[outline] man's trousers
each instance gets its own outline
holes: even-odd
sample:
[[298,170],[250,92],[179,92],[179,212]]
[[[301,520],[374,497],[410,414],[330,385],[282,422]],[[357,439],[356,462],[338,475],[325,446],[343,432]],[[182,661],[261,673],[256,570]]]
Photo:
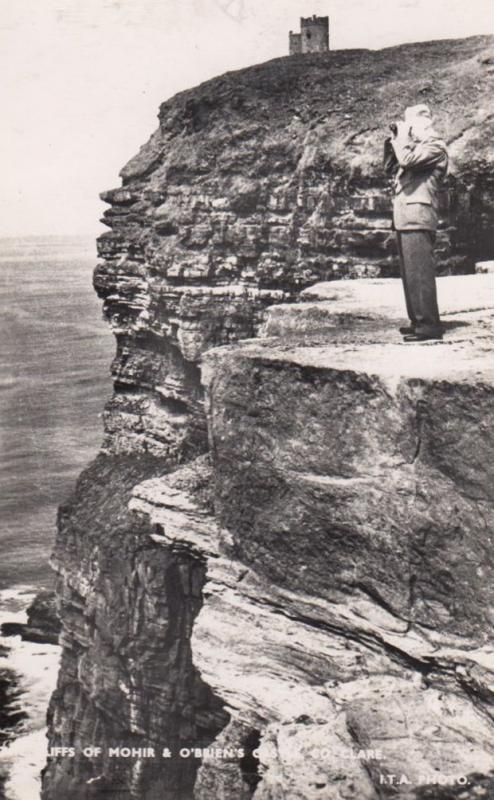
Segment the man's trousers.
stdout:
[[396,232],[400,264],[400,271],[404,289],[407,312],[412,326],[417,334],[436,335],[441,333],[441,326],[437,301],[433,248],[435,239],[435,232],[427,230],[405,230]]

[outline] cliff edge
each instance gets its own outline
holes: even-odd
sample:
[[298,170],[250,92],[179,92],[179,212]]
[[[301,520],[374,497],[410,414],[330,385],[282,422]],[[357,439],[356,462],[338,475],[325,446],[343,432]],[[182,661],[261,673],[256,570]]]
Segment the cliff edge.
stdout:
[[[102,195],[111,206],[103,218],[112,230],[100,237],[95,284],[117,339],[113,397],[106,409],[103,451],[79,480],[74,496],[61,510],[54,560],[63,630],[61,671],[49,714],[50,745],[75,748],[73,757],[50,757],[44,776],[44,800],[103,798],[179,800],[381,800],[471,800],[494,793],[492,606],[493,349],[494,275],[473,275],[475,261],[492,258],[494,39],[490,37],[409,45],[382,51],[347,51],[289,57],[217,78],[162,105],[159,130],[122,171],[122,186]],[[389,121],[418,101],[431,104],[453,155],[438,243],[439,295],[447,329],[443,344],[403,345],[395,332],[403,309],[389,217],[389,188],[380,170],[382,139]],[[117,747],[135,749],[128,757],[110,752]]]

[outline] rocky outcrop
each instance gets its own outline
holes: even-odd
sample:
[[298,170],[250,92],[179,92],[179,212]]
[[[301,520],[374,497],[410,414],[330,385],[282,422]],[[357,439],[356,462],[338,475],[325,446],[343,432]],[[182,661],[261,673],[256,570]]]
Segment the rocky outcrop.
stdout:
[[[395,284],[377,281],[368,287],[368,312],[359,305],[362,286],[356,283],[314,287],[308,296],[333,298],[301,305],[275,307],[268,315],[266,329],[276,328],[278,337],[210,351],[205,362],[212,469],[209,511],[191,482],[196,466],[136,486],[130,508],[152,522],[155,542],[208,560],[205,600],[191,636],[194,661],[204,679],[224,701],[231,720],[218,742],[258,736],[259,780],[254,797],[258,798],[342,798],[490,796],[494,768],[491,624],[493,507],[490,427],[494,406],[492,363],[494,299],[493,276],[440,279],[448,332],[447,345],[408,346],[389,342]],[[232,766],[210,758],[203,763],[195,787],[195,799],[250,797],[237,792],[242,770],[232,780]]]
[[61,626],[60,620],[57,611],[55,594],[51,590],[46,590],[38,593],[30,605],[27,609],[27,623],[23,638],[33,641],[39,641],[57,644]]
[[[367,312],[361,305],[363,286],[358,282],[313,286],[300,305],[275,306],[268,314],[263,332],[278,334],[208,352],[202,369],[206,385],[210,453],[171,473],[156,476],[157,464],[125,458],[103,457],[82,480],[74,509],[63,513],[57,560],[62,577],[62,613],[66,638],[60,687],[53,701],[52,742],[171,747],[176,757],[168,762],[76,759],[49,765],[46,781],[54,798],[68,786],[79,797],[98,797],[97,788],[123,783],[123,797],[246,798],[381,798],[487,798],[494,787],[491,620],[493,519],[490,424],[493,411],[494,275],[439,279],[447,332],[446,344],[406,346],[395,342],[396,282],[376,281],[366,285]],[[180,746],[204,748],[202,761],[179,758]]]
[[110,205],[102,220],[112,229],[98,240],[101,261],[95,272],[95,285],[117,338],[117,354],[113,367],[116,393],[107,410],[105,450],[118,453],[145,452],[174,461],[204,451],[206,440],[198,362],[204,350],[257,334],[265,307],[294,298],[301,289],[322,280],[346,277],[383,277],[398,274],[390,222],[389,184],[381,169],[382,143],[390,121],[402,115],[405,104],[429,101],[451,151],[451,175],[442,200],[443,212],[436,250],[442,273],[472,272],[475,261],[490,258],[494,248],[492,236],[492,162],[494,74],[491,61],[494,43],[490,36],[472,39],[411,45],[380,51],[342,51],[285,58],[226,75],[182,93],[161,106],[158,130],[122,171],[123,186],[101,194]]
[[[160,466],[152,459],[99,457],[80,479],[71,505],[60,510],[59,537],[54,555],[59,576],[58,592],[63,626],[62,642],[63,648],[58,688],[52,699],[49,717],[51,747],[74,747],[73,758],[62,752],[50,759],[44,777],[45,797],[98,798],[112,792],[122,797],[156,797],[171,800],[190,797],[197,767],[190,761],[161,758],[164,748],[176,751],[181,744],[193,742],[206,746],[226,723],[226,714],[191,662],[190,631],[201,602],[204,566],[186,555],[178,555],[155,547],[146,524],[129,517],[127,506],[130,488]],[[114,748],[156,749],[156,758],[111,756],[109,749]],[[84,748],[101,748],[89,757]]]
[[61,625],[57,610],[56,598],[54,592],[50,590],[42,590],[36,595],[26,611],[27,623],[9,622],[5,623],[1,626],[2,634],[7,636],[20,635],[24,641],[54,644],[58,644]]
[[[81,476],[72,502],[61,510],[54,558],[62,623],[62,664],[49,718],[50,746],[74,748],[73,755],[53,754],[44,773],[44,800],[90,800],[113,792],[123,800],[243,800],[284,800],[471,799],[494,792],[491,628],[492,584],[492,371],[494,287],[492,274],[472,275],[474,260],[491,258],[491,154],[492,38],[410,45],[376,53],[347,51],[282,59],[206,83],[163,104],[158,131],[122,172],[123,186],[106,193],[108,233],[100,237],[95,283],[116,336],[115,393],[105,412],[105,440],[98,460]],[[418,99],[433,103],[454,157],[439,239],[441,304],[447,337],[442,345],[402,345],[394,331],[404,310],[395,268],[387,186],[380,171],[381,142],[388,121]],[[129,757],[109,753],[117,747],[136,748]]]

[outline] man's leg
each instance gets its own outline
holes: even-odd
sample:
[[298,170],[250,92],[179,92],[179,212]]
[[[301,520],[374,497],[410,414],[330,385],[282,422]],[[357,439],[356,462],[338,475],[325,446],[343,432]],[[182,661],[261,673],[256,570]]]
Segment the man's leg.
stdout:
[[407,274],[405,269],[403,249],[402,246],[402,231],[396,231],[396,239],[399,258],[400,274],[402,281],[404,291],[407,314],[411,322],[411,327],[415,330],[416,320],[410,299],[410,294],[407,279]]
[[405,278],[404,282],[408,291],[408,299],[411,309],[411,314],[410,318],[414,320],[415,332],[420,335],[434,336],[441,334],[441,326],[437,301],[433,248],[435,235],[432,231],[400,231],[401,246]]

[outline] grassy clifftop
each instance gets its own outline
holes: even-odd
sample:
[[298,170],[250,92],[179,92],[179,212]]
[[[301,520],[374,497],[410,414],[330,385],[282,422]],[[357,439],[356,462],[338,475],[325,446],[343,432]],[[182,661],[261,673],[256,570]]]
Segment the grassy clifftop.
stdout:
[[[453,147],[453,156],[458,169],[472,157],[490,159],[492,151],[486,126],[492,132],[492,102],[494,98],[494,36],[479,36],[466,39],[437,41],[404,45],[377,51],[349,50],[285,57],[221,76],[177,95],[162,105],[160,113],[161,144],[184,133],[217,132],[217,152],[228,143],[228,131],[233,134],[230,144],[236,147],[246,140],[231,126],[248,124],[247,134],[253,125],[276,138],[287,134],[294,160],[310,159],[307,148],[316,147],[320,150],[317,161],[338,160],[351,165],[356,157],[361,167],[379,164],[382,135],[390,121],[401,115],[405,106],[419,102],[429,102],[435,114],[438,128]],[[139,167],[139,156],[124,169],[124,177],[130,177]],[[259,170],[269,149],[267,141],[255,161]],[[217,166],[220,173],[229,167],[224,155]]]
[[405,106],[423,101],[431,105],[439,132],[450,143],[451,167],[438,246],[438,262],[443,273],[472,271],[474,261],[493,258],[494,112],[494,37],[482,36],[468,39],[411,44],[379,51],[351,50],[286,57],[224,75],[177,95],[161,105],[158,130],[122,170],[123,187],[101,195],[111,206],[103,220],[114,232],[101,237],[101,254],[110,261],[129,249],[169,283],[242,283],[292,291],[317,281],[343,277],[384,277],[396,274],[397,265],[390,225],[389,182],[381,171],[382,144],[390,122],[402,116]]

